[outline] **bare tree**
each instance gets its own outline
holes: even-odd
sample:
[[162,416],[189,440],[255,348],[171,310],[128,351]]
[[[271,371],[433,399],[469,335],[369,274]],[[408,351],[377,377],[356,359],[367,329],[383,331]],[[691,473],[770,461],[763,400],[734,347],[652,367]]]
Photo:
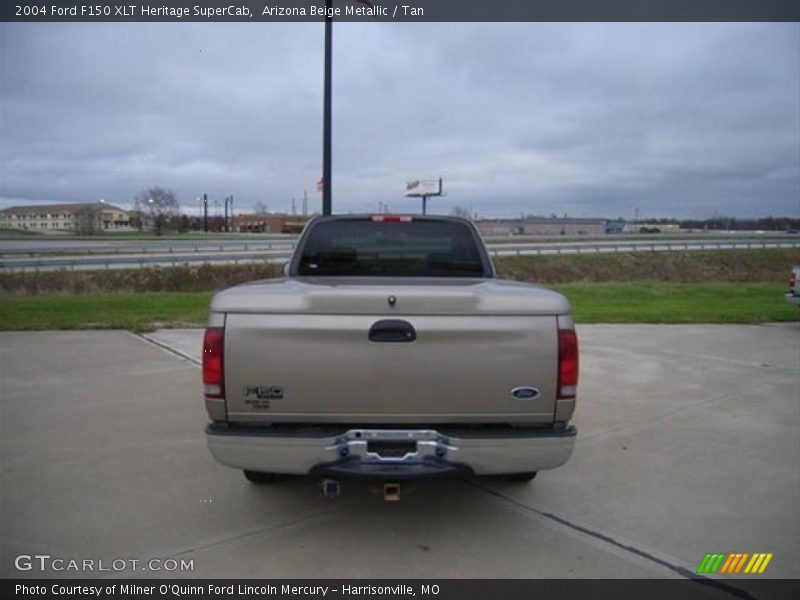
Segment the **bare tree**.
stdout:
[[265,215],[269,214],[268,207],[266,203],[260,200],[253,203],[253,210],[254,214],[259,215]]
[[464,207],[457,205],[452,209],[451,214],[455,216],[471,219],[472,217],[470,210]]
[[76,229],[78,234],[89,236],[97,234],[97,207],[93,204],[87,204],[75,210],[76,220]]
[[166,224],[179,214],[179,204],[173,191],[156,186],[140,192],[135,198],[135,205],[146,225],[153,228],[156,234],[160,236]]

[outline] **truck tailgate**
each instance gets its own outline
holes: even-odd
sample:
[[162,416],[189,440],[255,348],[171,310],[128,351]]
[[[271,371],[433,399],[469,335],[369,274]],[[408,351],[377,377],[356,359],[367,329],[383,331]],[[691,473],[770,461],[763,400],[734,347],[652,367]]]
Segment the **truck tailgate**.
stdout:
[[370,341],[369,329],[388,315],[326,314],[286,314],[227,313],[225,320],[225,392],[229,420],[247,422],[435,423],[500,422],[544,423],[553,421],[557,367],[557,323],[555,315],[448,315],[392,314],[391,319],[408,322],[417,334],[413,341]]

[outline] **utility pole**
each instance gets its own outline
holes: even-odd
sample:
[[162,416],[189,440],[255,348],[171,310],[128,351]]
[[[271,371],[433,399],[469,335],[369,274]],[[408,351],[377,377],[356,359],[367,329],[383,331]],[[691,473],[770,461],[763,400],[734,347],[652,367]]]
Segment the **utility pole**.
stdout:
[[302,214],[305,218],[306,217],[308,213],[308,198],[307,191],[305,188],[304,191],[302,209]]
[[229,231],[228,224],[228,209],[229,197],[225,197],[224,202],[224,230],[226,233]]
[[203,219],[204,227],[204,232],[207,233],[208,231],[208,201],[207,194],[204,192],[203,197],[204,221]]
[[331,153],[332,135],[331,127],[332,97],[332,20],[331,16],[332,0],[326,0],[325,5],[326,9],[324,47],[324,90],[323,113],[323,166],[322,215],[332,215],[332,199],[331,195],[332,185]]
[[296,201],[294,197],[292,199],[291,208],[291,212],[292,216],[295,216],[296,214]]

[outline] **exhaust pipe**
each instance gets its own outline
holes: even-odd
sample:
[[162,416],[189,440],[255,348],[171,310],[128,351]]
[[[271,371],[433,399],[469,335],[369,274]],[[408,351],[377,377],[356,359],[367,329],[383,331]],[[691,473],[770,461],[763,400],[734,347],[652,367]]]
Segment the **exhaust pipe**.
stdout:
[[321,485],[323,496],[329,499],[338,499],[341,494],[341,486],[339,480],[333,479],[325,479],[321,481]]
[[398,502],[400,499],[400,484],[396,482],[385,482],[383,485],[383,497],[384,501],[389,502]]

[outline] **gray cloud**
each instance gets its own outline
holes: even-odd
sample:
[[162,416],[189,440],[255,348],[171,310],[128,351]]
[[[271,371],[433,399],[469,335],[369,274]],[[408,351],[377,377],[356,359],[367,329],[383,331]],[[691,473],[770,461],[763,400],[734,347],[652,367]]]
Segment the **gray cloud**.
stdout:
[[[406,178],[444,176],[448,197],[430,203],[444,213],[459,203],[486,215],[570,213],[574,215],[631,216],[636,206],[643,215],[709,216],[715,212],[735,215],[800,214],[800,27],[796,24],[335,24],[334,141],[334,210],[373,211],[381,200],[397,211],[416,210],[418,202],[401,197]],[[321,173],[321,24],[0,24],[0,206],[26,201],[106,200],[126,205],[140,189],[156,184],[173,188],[186,207],[204,192],[218,198],[233,192],[241,209],[260,199],[276,210],[285,210],[308,189],[312,209],[320,202],[314,186]]]

